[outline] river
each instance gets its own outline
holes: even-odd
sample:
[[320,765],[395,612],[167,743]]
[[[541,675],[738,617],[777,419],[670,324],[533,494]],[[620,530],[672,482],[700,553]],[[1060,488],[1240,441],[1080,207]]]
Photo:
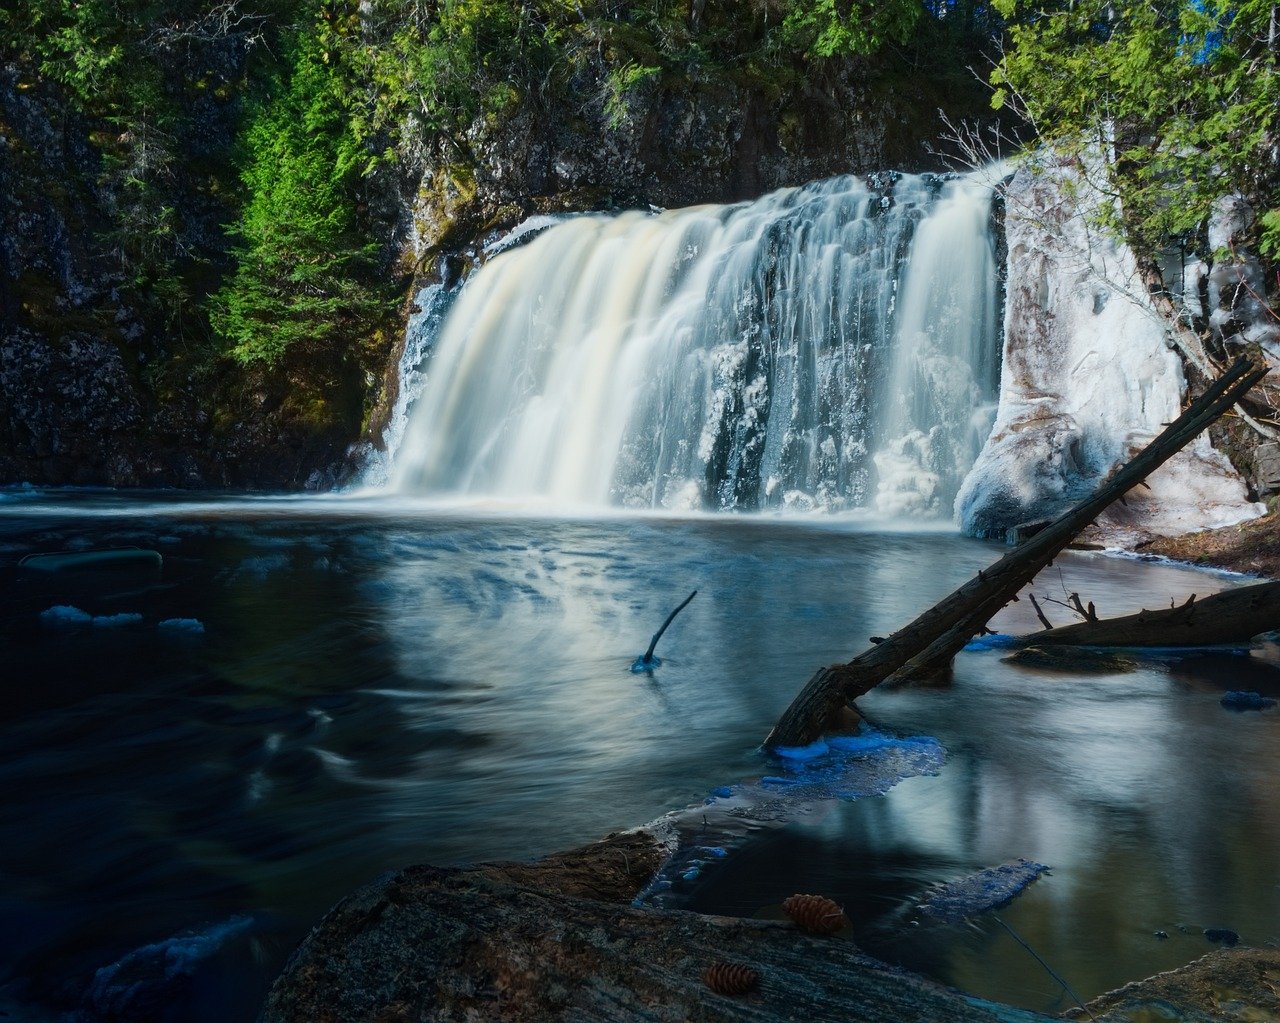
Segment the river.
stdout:
[[[542,516],[488,503],[443,505],[393,499],[194,497],[26,490],[0,495],[5,758],[0,766],[0,1005],[21,1019],[81,1006],[87,1019],[104,1018],[142,947],[180,950],[190,968],[156,995],[190,1023],[251,1021],[272,977],[296,942],[333,902],[382,871],[410,863],[534,857],[701,802],[716,789],[780,770],[757,745],[814,667],[851,654],[914,615],[1002,552],[947,529],[898,531],[851,518],[688,515]],[[1280,811],[1274,796],[1280,732],[1277,713],[1231,713],[1218,703],[1227,687],[1280,694],[1275,650],[1152,655],[1088,674],[1018,666],[993,649],[960,654],[951,686],[871,693],[862,704],[884,733],[934,737],[947,751],[941,768],[869,799],[824,801],[772,827],[748,830],[664,900],[709,911],[771,916],[791,892],[815,890],[843,901],[866,950],[982,996],[1044,1010],[1068,1007],[1060,988],[990,919],[959,927],[921,921],[912,909],[929,885],[1019,856],[1053,867],[1004,917],[1085,997],[1208,952],[1204,927],[1232,928],[1247,945],[1277,940],[1280,915]],[[1036,592],[1059,598],[1077,589],[1109,616],[1234,584],[1226,575],[1074,552],[1041,577]],[[38,576],[15,565],[25,553],[137,545],[163,553],[158,578]],[[652,677],[628,671],[667,612],[695,587],[700,593],[664,637]],[[1025,600],[996,620],[1007,633],[1035,627]]]

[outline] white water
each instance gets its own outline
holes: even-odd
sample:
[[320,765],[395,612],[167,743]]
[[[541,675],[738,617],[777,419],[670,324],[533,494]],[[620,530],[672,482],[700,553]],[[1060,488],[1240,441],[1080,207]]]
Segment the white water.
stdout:
[[869,185],[851,176],[781,191],[745,205],[574,217],[487,261],[464,285],[436,337],[417,350],[432,352],[419,395],[406,379],[404,439],[390,435],[390,488],[403,494],[460,494],[572,504],[650,508],[869,507],[899,517],[949,516],[955,493],[989,431],[998,373],[995,264],[987,225],[992,190],[980,180],[894,176]]

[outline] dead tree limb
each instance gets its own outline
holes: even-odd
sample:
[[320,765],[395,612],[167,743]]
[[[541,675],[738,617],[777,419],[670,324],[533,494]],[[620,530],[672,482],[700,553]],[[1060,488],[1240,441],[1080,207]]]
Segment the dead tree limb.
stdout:
[[1044,613],[1034,594],[1029,592],[1028,596],[1037,616],[1039,620],[1046,630],[1052,630],[1054,626]]
[[1222,591],[1198,601],[1194,596],[1179,606],[1103,620],[1092,620],[1031,634],[1025,638],[1025,644],[1034,646],[1065,645],[1111,647],[1185,647],[1243,643],[1262,633],[1280,629],[1280,582],[1274,581]]
[[1091,495],[903,628],[847,663],[820,668],[787,708],[764,742],[767,747],[807,745],[819,737],[845,704],[889,678],[930,677],[947,668],[955,654],[1100,513],[1143,480],[1221,416],[1267,373],[1244,357],[1238,360],[1151,443],[1107,480]]
[[653,636],[646,652],[633,663],[632,672],[641,672],[661,664],[661,661],[654,656],[657,643],[676,617],[692,600],[699,591],[695,590],[670,613],[661,626]]

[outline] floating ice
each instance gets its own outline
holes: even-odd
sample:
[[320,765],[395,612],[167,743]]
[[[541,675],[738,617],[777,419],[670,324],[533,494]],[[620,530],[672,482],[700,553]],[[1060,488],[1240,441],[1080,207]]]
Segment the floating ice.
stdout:
[[1220,700],[1221,705],[1227,709],[1243,711],[1248,710],[1261,710],[1276,706],[1277,700],[1266,697],[1255,691],[1228,691]]
[[998,633],[975,637],[968,642],[963,649],[967,651],[977,651],[1007,649],[1017,646],[1022,641],[1021,637]]
[[697,880],[710,864],[729,855],[730,849],[760,829],[783,826],[790,821],[833,806],[838,799],[850,800],[881,795],[905,778],[938,773],[947,752],[937,740],[928,736],[899,737],[864,726],[857,735],[832,736],[806,747],[792,748],[773,758],[774,773],[734,785],[718,787],[700,804],[664,817],[653,825],[676,835],[677,849],[652,883],[636,900],[637,905],[677,898],[682,886]]
[[93,626],[111,628],[131,625],[142,621],[143,617],[140,613],[119,613],[113,615],[95,616],[92,620]]
[[162,631],[173,633],[202,634],[206,631],[204,625],[199,619],[191,618],[170,618],[158,622],[158,628]]
[[250,575],[260,578],[264,578],[271,573],[288,567],[290,563],[289,555],[282,553],[247,557],[241,563],[236,572],[236,576]]
[[796,747],[782,746],[777,747],[773,750],[777,755],[789,760],[801,761],[814,759],[821,756],[829,751],[828,742],[819,739],[805,746]]
[[63,626],[87,625],[92,622],[93,616],[78,608],[68,605],[56,605],[42,612],[40,616],[41,621],[47,625],[56,627]]
[[1048,870],[1047,866],[1036,862],[1021,859],[979,871],[962,878],[939,885],[919,906],[920,910],[929,916],[947,923],[956,923],[1009,903]]
[[[116,962],[97,971],[83,998],[82,1009],[89,1020],[135,1020],[161,1018],[154,1013],[159,1005],[168,1008],[186,1005],[194,995],[193,988],[196,975],[202,965],[213,957],[228,942],[249,932],[253,927],[253,920],[245,916],[238,916],[198,933],[177,936],[132,950]],[[181,1018],[165,1012],[164,1019]]]

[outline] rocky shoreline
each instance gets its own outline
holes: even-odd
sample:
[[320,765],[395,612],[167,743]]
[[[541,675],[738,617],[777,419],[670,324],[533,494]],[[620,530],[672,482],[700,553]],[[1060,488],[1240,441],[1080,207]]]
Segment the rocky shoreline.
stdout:
[[[946,1020],[962,1023],[1046,1023],[1056,1017],[978,999],[867,957],[850,941],[804,933],[795,924],[634,907],[632,901],[665,857],[664,843],[657,833],[641,828],[530,864],[484,864],[463,870],[415,866],[382,877],[336,905],[305,940],[271,990],[262,1023],[411,1023],[466,1019],[540,1023],[559,1020],[771,1021],[789,1019],[856,1019],[869,1023]],[[1243,948],[1218,951],[1176,971],[1140,981],[1094,999],[1087,1012],[1100,1023],[1128,1023],[1153,1017],[1199,1023],[1280,1018],[1280,949]],[[738,994],[716,993],[704,974],[718,963],[735,969],[745,989]]]
[[1200,567],[1210,567],[1270,578],[1280,578],[1280,512],[1273,510],[1265,516],[1235,525],[1173,537],[1159,538],[1137,546],[1137,553],[1157,555]]

